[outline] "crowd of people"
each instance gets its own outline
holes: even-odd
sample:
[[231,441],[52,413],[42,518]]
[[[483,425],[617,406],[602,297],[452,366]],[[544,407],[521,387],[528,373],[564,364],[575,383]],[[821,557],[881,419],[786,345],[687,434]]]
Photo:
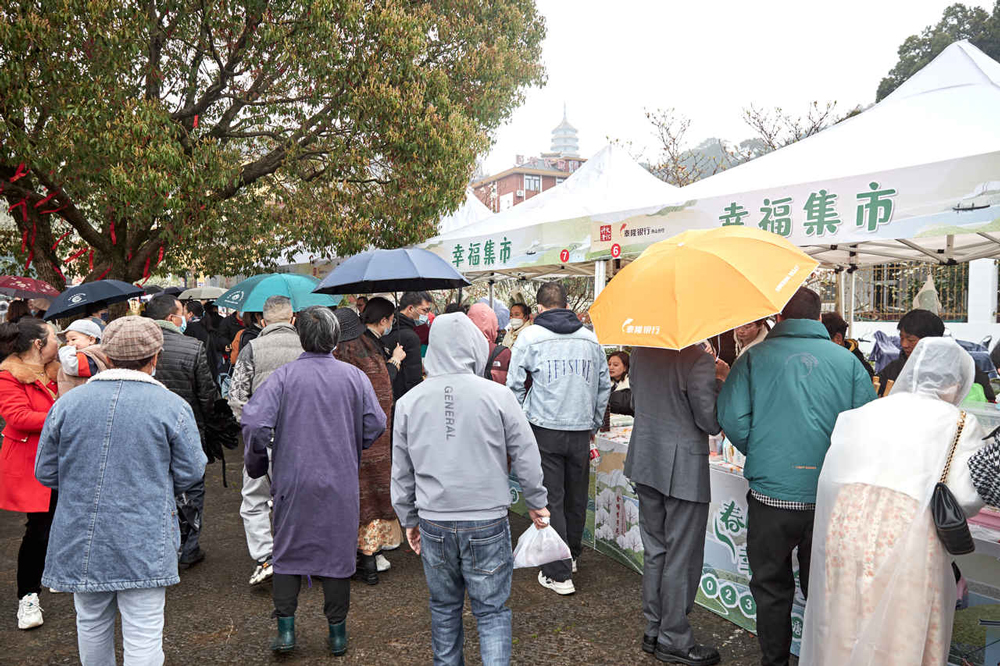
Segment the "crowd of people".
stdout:
[[[567,306],[566,290],[554,281],[538,288],[535,314],[525,303],[515,303],[504,328],[489,303],[452,307],[436,318],[431,293],[407,292],[396,305],[381,297],[358,299],[355,309],[312,307],[295,313],[288,297],[271,296],[259,313],[235,312],[223,318],[211,304],[160,295],[147,302],[144,315],[109,320],[106,307],[93,308],[60,332],[27,310],[0,326],[0,415],[5,423],[0,461],[0,508],[28,515],[17,563],[18,627],[29,630],[44,623],[39,597],[43,587],[74,594],[81,663],[114,664],[114,623],[121,613],[126,663],[163,663],[164,589],[179,582],[179,571],[201,563],[206,466],[229,448],[225,424],[238,428],[243,447],[241,515],[252,565],[248,585],[270,583],[277,626],[271,649],[286,653],[296,647],[295,614],[303,577],[322,582],[332,655],[347,652],[351,578],[374,586],[404,539],[422,560],[429,597],[435,665],[464,664],[463,606],[469,596],[484,664],[509,664],[513,639],[510,594],[513,566],[507,477],[514,472],[535,527],[550,525],[568,546],[570,558],[541,565],[537,584],[560,596],[574,595],[586,521],[593,439],[612,413],[635,416],[624,472],[636,489],[644,560],[641,605],[646,622],[641,648],[663,662],[705,666],[720,662],[718,649],[698,643],[688,620],[701,579],[710,499],[709,438],[723,433],[746,458],[749,566],[764,665],[789,664],[796,583],[808,600],[802,663],[941,663],[947,653],[956,591],[951,559],[934,531],[930,496],[941,479],[967,515],[1000,500],[1000,443],[959,407],[974,385],[990,385],[933,314],[917,309],[900,320],[903,354],[875,377],[836,313],[821,314],[819,295],[801,288],[775,319],[751,322],[731,333],[735,361],[729,366],[707,342],[678,351],[644,348],[607,354],[593,333]],[[901,603],[914,612],[891,613]]]

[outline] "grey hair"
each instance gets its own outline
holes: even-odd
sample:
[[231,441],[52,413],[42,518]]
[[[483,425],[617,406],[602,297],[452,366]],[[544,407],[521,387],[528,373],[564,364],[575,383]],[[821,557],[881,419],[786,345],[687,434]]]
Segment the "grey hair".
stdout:
[[263,316],[267,323],[286,322],[290,322],[293,315],[293,308],[290,298],[282,295],[274,295],[265,300],[263,307]]
[[300,312],[296,318],[295,326],[298,331],[303,350],[310,353],[327,354],[332,353],[339,341],[341,332],[339,323],[333,312],[324,306],[312,306]]

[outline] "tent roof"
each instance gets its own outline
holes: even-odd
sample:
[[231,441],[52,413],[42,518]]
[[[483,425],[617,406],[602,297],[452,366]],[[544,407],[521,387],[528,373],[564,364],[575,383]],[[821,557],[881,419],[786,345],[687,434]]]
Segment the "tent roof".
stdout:
[[573,219],[591,215],[656,206],[677,198],[679,189],[655,177],[633,160],[620,146],[608,145],[592,157],[561,184],[543,192],[514,207],[479,222],[448,233],[442,233],[439,238],[446,239],[492,234],[542,223]]
[[[906,168],[1000,151],[1000,65],[964,39],[951,45],[879,103],[860,114],[789,146],[681,189],[686,198],[697,199],[739,193]],[[1000,255],[1000,235],[982,233],[949,235],[907,240],[876,240],[849,244],[804,246],[805,250],[826,264],[845,265],[909,260],[951,263]],[[992,183],[984,183],[968,196],[984,195],[991,190]]]
[[465,200],[461,206],[454,212],[441,218],[438,224],[439,233],[446,234],[467,227],[493,215],[492,211],[476,197],[471,188],[466,188]]
[[680,191],[685,197],[699,198],[752,191],[790,184],[829,180],[857,174],[871,173],[942,161],[1000,150],[1000,65],[965,40],[950,45],[936,58],[879,103],[860,114],[779,150],[687,186]]

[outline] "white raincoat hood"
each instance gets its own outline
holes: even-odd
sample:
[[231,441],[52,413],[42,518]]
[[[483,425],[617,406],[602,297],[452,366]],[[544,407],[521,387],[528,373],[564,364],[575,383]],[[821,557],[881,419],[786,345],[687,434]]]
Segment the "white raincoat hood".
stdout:
[[910,393],[940,399],[957,406],[964,400],[972,386],[975,376],[975,364],[970,354],[951,338],[923,338],[918,343],[892,388],[891,395]]

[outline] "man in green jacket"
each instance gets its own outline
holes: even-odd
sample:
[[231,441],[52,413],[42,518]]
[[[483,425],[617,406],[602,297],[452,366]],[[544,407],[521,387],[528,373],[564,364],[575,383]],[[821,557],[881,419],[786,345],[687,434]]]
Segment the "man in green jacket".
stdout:
[[847,349],[833,344],[820,318],[822,301],[817,293],[804,287],[795,294],[778,317],[778,322],[765,341],[747,350],[734,365],[717,401],[718,420],[730,442],[747,457],[744,472],[749,483],[747,552],[752,575],[750,586],[757,606],[757,629],[765,666],[788,666],[792,639],[791,614],[795,591],[791,552],[797,547],[802,593],[807,594],[814,513],[818,479],[836,421],[841,412],[861,407],[876,397],[870,376]]

